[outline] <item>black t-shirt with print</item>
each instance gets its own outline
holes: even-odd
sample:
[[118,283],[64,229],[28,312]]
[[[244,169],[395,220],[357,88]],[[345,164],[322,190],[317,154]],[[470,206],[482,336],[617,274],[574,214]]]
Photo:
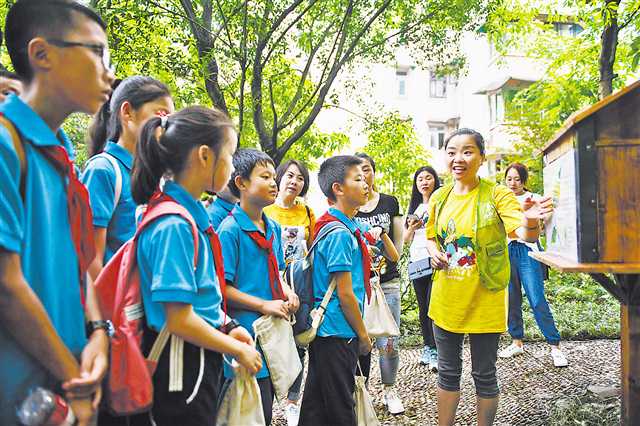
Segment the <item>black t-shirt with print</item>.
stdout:
[[[356,221],[367,224],[371,227],[378,226],[382,227],[393,242],[394,240],[393,218],[400,215],[399,203],[396,197],[380,193],[379,196],[379,201],[375,209],[368,213],[358,212],[355,217]],[[380,282],[384,283],[400,276],[396,263],[391,262],[387,260],[386,270],[382,271]]]

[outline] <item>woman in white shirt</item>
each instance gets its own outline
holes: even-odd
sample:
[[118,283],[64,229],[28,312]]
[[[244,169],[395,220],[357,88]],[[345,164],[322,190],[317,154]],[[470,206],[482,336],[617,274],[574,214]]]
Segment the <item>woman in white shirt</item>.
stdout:
[[405,223],[403,236],[405,245],[410,243],[410,258],[409,273],[416,295],[419,311],[419,316],[424,346],[420,364],[429,366],[430,371],[437,371],[437,352],[433,332],[433,322],[428,316],[429,305],[432,283],[432,271],[427,246],[427,241],[425,225],[428,218],[427,204],[432,193],[440,187],[439,177],[434,169],[429,166],[423,166],[415,171],[411,198]]
[[[523,288],[532,310],[538,327],[551,347],[551,356],[555,367],[563,367],[568,365],[568,361],[559,347],[560,335],[544,293],[543,265],[529,256],[529,252],[539,250],[538,243],[530,243],[520,240],[510,239],[508,247],[511,267],[511,280],[509,286],[509,297],[508,330],[513,340],[512,344],[498,353],[500,358],[509,358],[524,353],[523,341],[524,333],[522,315],[522,288]],[[528,199],[535,199],[541,196],[527,190],[525,186],[528,179],[528,171],[526,166],[520,163],[513,163],[507,167],[505,174],[505,184],[514,193],[521,204]]]

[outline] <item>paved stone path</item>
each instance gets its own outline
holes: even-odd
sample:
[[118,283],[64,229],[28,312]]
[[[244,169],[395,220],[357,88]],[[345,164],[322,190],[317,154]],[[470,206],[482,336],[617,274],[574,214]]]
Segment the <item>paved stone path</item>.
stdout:
[[[502,393],[496,424],[501,426],[512,425],[549,425],[549,413],[558,400],[584,395],[588,385],[619,386],[620,344],[618,340],[562,342],[570,364],[567,368],[556,369],[552,363],[546,343],[527,343],[525,354],[509,360],[498,360],[498,373]],[[385,425],[436,425],[436,375],[428,372],[426,368],[418,364],[420,348],[401,350],[401,366],[398,378],[398,390],[407,411],[401,416],[388,415],[382,402],[380,376],[375,362],[369,386],[380,421]],[[458,410],[457,425],[476,425],[474,385],[470,373],[470,356],[468,344],[465,344],[461,402]],[[275,406],[273,425],[286,425],[281,407]]]

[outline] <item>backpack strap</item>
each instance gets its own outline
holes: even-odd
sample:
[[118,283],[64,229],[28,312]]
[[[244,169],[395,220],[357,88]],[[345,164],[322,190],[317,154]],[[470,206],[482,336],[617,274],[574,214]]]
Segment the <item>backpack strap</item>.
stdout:
[[310,256],[317,243],[325,237],[330,233],[338,229],[342,229],[347,230],[351,235],[351,232],[342,222],[338,221],[332,221],[323,226],[314,240],[312,244],[307,253],[307,256]]
[[194,268],[197,264],[198,253],[199,245],[198,232],[196,224],[193,218],[186,208],[172,200],[162,200],[148,207],[136,231],[135,238],[137,238],[145,227],[152,222],[160,217],[168,215],[179,215],[188,222],[191,228],[194,244]]
[[119,165],[119,161],[114,156],[107,152],[103,152],[105,155],[102,157],[108,160],[114,169],[115,176],[114,201],[114,210],[118,203],[119,202],[122,190],[122,173]]
[[26,155],[24,145],[22,139],[13,123],[9,120],[0,112],[0,125],[6,128],[10,135],[13,143],[14,148],[19,160],[20,166],[20,191],[24,199],[24,177],[27,165],[26,162]]
[[[154,362],[158,361],[162,353],[170,338],[171,338],[169,387],[170,392],[183,391],[183,373],[184,361],[182,356],[183,352],[184,340],[176,336],[170,334],[165,323],[153,344],[147,359]],[[139,225],[134,238],[138,237],[144,228],[152,222],[160,217],[168,215],[178,215],[187,221],[190,225],[194,243],[194,255],[193,264],[195,269],[197,263],[199,242],[197,226],[193,218],[186,208],[174,201],[169,199],[165,199],[157,202],[148,208]],[[203,353],[201,347],[201,359]]]

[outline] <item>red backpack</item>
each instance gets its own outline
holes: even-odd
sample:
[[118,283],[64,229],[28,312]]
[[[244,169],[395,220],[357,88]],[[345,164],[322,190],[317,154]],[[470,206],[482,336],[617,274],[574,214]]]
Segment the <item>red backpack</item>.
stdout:
[[110,348],[110,367],[105,388],[105,396],[108,407],[115,415],[126,415],[149,411],[153,402],[153,390],[152,377],[163,349],[169,337],[166,327],[162,329],[153,346],[148,358],[144,357],[141,350],[144,320],[144,310],[140,288],[140,278],[136,260],[136,243],[139,236],[146,226],[161,216],[170,215],[179,215],[191,225],[194,243],[194,268],[198,255],[198,232],[194,220],[186,209],[174,201],[164,198],[151,203],[137,228],[135,236],[124,244],[110,260],[100,273],[94,284],[103,318],[112,320],[115,331]]

